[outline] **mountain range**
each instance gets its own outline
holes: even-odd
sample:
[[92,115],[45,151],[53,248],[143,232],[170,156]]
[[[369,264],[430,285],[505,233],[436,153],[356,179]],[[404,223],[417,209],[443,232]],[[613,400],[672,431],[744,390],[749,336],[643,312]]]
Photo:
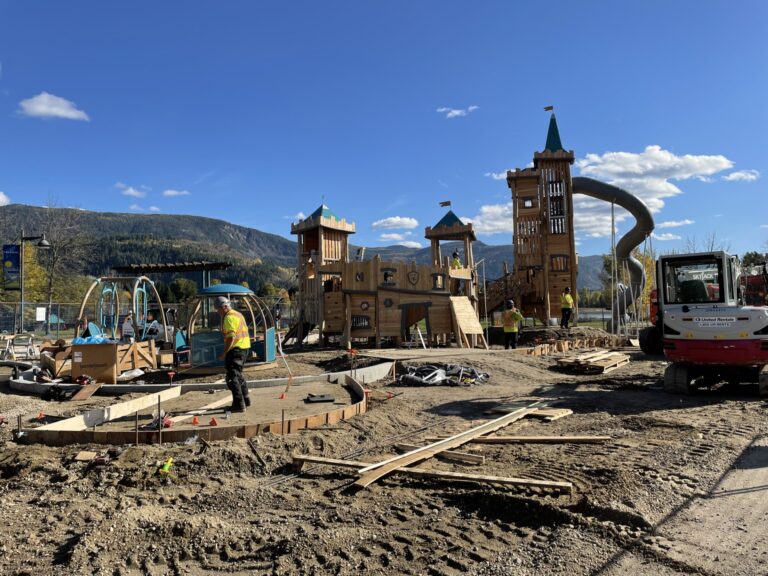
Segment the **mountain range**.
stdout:
[[[142,263],[162,263],[200,261],[229,261],[237,265],[227,274],[245,274],[248,267],[264,267],[273,271],[259,276],[261,282],[278,268],[291,269],[296,266],[296,242],[275,234],[266,233],[255,229],[201,216],[94,212],[80,209],[39,207],[15,204],[0,207],[0,239],[4,243],[18,241],[22,222],[25,235],[47,232],[52,241],[61,230],[61,222],[66,222],[68,230],[85,237],[90,247],[81,272],[96,276],[109,274],[114,266]],[[480,263],[479,272],[489,281],[503,276],[504,262],[511,269],[513,256],[512,245],[489,245],[477,240],[473,245],[475,262]],[[413,261],[423,264],[430,262],[430,249],[395,246],[366,248],[364,259],[378,255],[384,260]],[[579,288],[599,289],[599,276],[602,266],[602,255],[579,257]],[[461,242],[443,244],[443,254],[449,254],[455,249],[463,250]],[[354,255],[358,246],[353,246],[350,253]],[[222,277],[223,282],[237,279]]]

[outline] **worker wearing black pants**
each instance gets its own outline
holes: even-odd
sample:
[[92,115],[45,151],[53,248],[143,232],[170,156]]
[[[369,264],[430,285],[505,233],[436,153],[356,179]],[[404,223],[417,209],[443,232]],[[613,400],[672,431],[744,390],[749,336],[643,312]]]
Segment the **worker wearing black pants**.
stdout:
[[251,343],[247,324],[242,314],[231,308],[229,299],[220,295],[214,300],[214,305],[222,319],[222,330],[224,337],[224,352],[219,356],[219,360],[224,360],[225,364],[227,386],[232,393],[233,401],[229,409],[233,412],[245,412],[246,407],[250,405],[249,391],[243,373],[244,364],[250,354]]
[[249,391],[243,373],[243,369],[247,356],[247,351],[241,348],[232,348],[225,356],[226,383],[228,388],[232,393],[232,411],[244,411],[244,407],[250,406]]

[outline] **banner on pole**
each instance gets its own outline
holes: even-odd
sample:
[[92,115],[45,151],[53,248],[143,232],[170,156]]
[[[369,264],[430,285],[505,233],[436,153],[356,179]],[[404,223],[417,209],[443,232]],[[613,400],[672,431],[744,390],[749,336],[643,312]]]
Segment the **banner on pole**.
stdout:
[[8,244],[3,246],[3,286],[5,290],[21,290],[20,279],[20,246],[15,244]]

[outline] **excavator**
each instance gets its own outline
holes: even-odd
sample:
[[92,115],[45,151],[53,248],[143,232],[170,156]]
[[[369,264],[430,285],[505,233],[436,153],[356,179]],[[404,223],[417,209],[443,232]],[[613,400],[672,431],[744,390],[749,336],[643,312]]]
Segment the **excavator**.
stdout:
[[656,289],[651,300],[651,318],[653,325],[640,332],[640,344],[643,351],[649,354],[663,353],[671,363],[665,370],[664,389],[674,393],[688,393],[699,388],[710,387],[721,382],[738,383],[758,383],[760,394],[768,394],[768,302],[767,298],[768,274],[765,263],[752,274],[742,270],[738,257],[721,251],[661,256],[656,263]]

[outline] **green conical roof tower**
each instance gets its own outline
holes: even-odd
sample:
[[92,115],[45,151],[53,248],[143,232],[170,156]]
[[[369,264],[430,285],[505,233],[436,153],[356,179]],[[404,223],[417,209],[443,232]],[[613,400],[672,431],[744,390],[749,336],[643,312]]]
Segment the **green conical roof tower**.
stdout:
[[550,120],[545,148],[546,151],[554,152],[564,150],[561,141],[555,115],[553,112],[550,119]]

